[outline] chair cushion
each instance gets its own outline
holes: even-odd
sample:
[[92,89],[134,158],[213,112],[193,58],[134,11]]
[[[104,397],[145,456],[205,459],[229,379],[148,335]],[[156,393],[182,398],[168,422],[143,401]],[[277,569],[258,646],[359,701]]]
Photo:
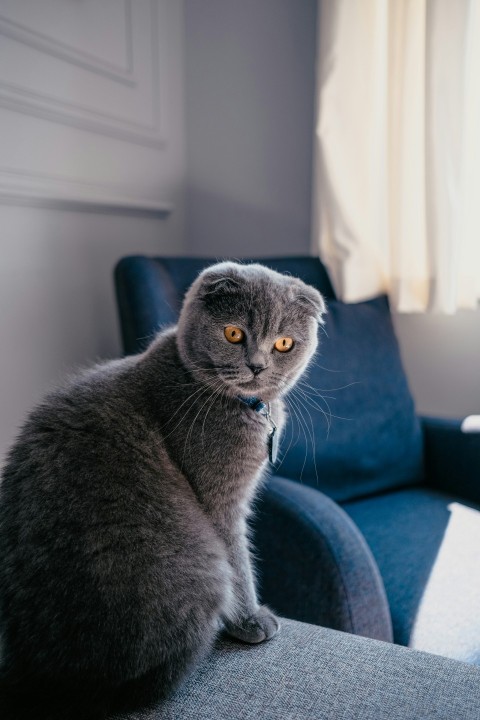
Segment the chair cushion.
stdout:
[[[480,506],[460,500],[456,497],[419,486],[343,504],[343,508],[359,527],[371,549],[382,575],[391,611],[395,642],[480,664],[480,625],[477,612],[471,612],[472,602],[476,607],[480,601],[480,570],[475,556],[473,564],[467,553],[477,553],[480,530],[480,515],[465,508],[470,507],[480,510]],[[473,531],[477,540],[474,547],[470,549],[468,540]],[[474,515],[473,519],[465,520],[465,515]],[[449,621],[442,623],[447,613]],[[471,528],[467,534],[466,527],[469,523]]]
[[328,302],[325,330],[320,336],[320,347],[306,381],[302,379],[287,401],[290,406],[290,417],[281,447],[286,453],[277,470],[278,474],[310,484],[336,500],[343,501],[419,482],[422,476],[422,434],[404,372],[386,297],[380,296],[372,300],[356,304],[347,304],[334,300]]

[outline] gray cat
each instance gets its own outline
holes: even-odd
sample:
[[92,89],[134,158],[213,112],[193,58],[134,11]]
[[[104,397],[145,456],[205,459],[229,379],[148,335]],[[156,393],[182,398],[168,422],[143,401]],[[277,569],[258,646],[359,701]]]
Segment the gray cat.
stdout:
[[209,650],[222,623],[232,637],[251,644],[270,639],[279,629],[279,619],[266,607],[258,606],[248,548],[247,525],[250,504],[285,421],[282,397],[301,375],[317,347],[317,328],[326,306],[316,289],[257,264],[243,265],[224,261],[205,270],[188,290],[177,326],[161,332],[145,353],[93,367],[47,397],[31,414],[11,452],[4,473],[0,499],[0,634],[3,640],[3,697],[13,718],[34,711],[34,717],[102,717],[116,709],[148,704],[172,690],[187,672]]

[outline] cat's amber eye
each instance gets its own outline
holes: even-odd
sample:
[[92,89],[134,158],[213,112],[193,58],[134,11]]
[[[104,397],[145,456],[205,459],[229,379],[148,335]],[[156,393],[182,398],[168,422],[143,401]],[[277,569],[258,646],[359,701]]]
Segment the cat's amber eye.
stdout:
[[230,326],[225,327],[224,332],[226,339],[231,343],[240,343],[244,338],[244,332],[239,328],[235,326]]
[[290,337],[281,337],[275,342],[274,346],[277,351],[284,353],[290,351],[294,345],[294,340]]

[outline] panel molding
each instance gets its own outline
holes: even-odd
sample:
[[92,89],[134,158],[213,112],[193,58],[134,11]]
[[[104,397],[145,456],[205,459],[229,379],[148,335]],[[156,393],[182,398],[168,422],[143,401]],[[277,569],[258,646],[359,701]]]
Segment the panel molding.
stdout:
[[74,178],[29,172],[7,168],[0,168],[0,204],[16,204],[67,210],[126,214],[133,215],[151,215],[165,217],[173,211],[172,203],[140,196],[126,188],[109,184],[86,182]]
[[150,0],[152,84],[151,88],[153,112],[153,121],[150,126],[134,122],[75,103],[60,100],[45,93],[39,93],[12,83],[0,81],[0,106],[15,111],[71,126],[126,141],[157,148],[161,148],[166,144],[164,114],[162,110],[160,92],[160,46],[158,10],[158,0]]
[[14,21],[0,14],[0,34],[35,49],[80,67],[133,87],[136,83],[133,74],[133,37],[131,0],[124,0],[126,35],[125,39],[127,56],[127,62],[125,67],[118,66],[101,59],[91,54],[69,45]]

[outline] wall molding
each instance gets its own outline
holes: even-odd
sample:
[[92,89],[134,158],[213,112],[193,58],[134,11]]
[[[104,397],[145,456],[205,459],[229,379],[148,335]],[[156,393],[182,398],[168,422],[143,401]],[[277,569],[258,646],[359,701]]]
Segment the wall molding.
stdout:
[[[141,145],[158,148],[165,147],[166,139],[160,132],[160,126],[156,123],[150,127],[117,118],[77,104],[73,104],[11,84],[0,81],[0,106],[14,111],[85,130]],[[154,113],[159,114],[159,110]]]
[[79,104],[70,102],[51,96],[47,93],[40,93],[21,86],[17,84],[0,81],[0,107],[38,117],[118,139],[150,147],[161,148],[166,144],[164,114],[161,107],[160,74],[160,46],[158,8],[158,0],[150,0],[151,50],[151,59],[152,79],[151,92],[153,111],[153,121],[150,126],[135,122]]
[[141,196],[125,188],[111,184],[91,183],[72,178],[33,173],[5,168],[0,170],[0,203],[52,208],[57,209],[135,215],[149,215],[164,217],[172,213],[173,207],[171,203]]
[[133,36],[131,0],[124,0],[124,4],[126,35],[125,42],[127,61],[125,67],[114,64],[46,35],[14,21],[0,14],[0,34],[35,49],[90,71],[107,77],[115,81],[131,86],[135,86],[136,82],[133,76]]

